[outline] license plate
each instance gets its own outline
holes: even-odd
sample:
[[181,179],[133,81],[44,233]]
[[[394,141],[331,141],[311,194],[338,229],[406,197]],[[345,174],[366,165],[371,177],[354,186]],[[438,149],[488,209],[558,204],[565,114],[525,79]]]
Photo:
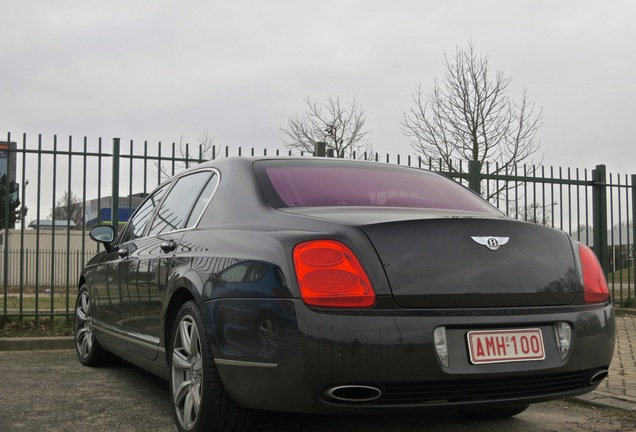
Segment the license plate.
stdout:
[[470,331],[467,335],[470,360],[472,364],[480,364],[510,362],[531,361],[539,361],[545,359],[545,352],[541,329],[517,329],[515,330],[477,331]]

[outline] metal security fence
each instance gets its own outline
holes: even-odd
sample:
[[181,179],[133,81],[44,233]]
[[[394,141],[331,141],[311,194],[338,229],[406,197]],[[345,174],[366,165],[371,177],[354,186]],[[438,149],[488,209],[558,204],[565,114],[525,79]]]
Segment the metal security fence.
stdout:
[[276,156],[293,155],[288,150],[272,149],[239,148],[233,153],[229,147],[175,143],[122,142],[118,137],[111,141],[67,138],[22,135],[16,139],[9,133],[3,143],[0,139],[0,157],[6,160],[0,183],[0,308],[0,318],[72,316],[79,272],[89,258],[99,250],[97,244],[88,238],[88,232],[92,226],[104,223],[120,228],[147,194],[168,177],[197,163],[219,157],[269,155]]
[[57,250],[9,249],[5,252],[8,257],[8,266],[5,273],[4,262],[0,262],[0,273],[7,276],[9,287],[37,287],[52,290],[56,288],[65,286],[67,275],[79,275],[85,262],[95,254],[95,250]]
[[[77,142],[72,136],[65,139],[21,136],[17,139],[8,134],[0,157],[8,158],[0,192],[0,300],[0,318],[72,316],[79,270],[98,249],[96,244],[87,237],[91,226],[106,222],[120,228],[148,193],[169,176],[204,160],[233,156],[314,156],[280,149],[231,148],[208,145],[169,144],[83,138]],[[509,168],[460,162],[451,166],[419,157],[375,154],[352,155],[356,158],[410,166],[440,172],[473,189],[511,217],[564,230],[574,238],[592,246],[606,269],[616,304],[626,306],[634,303],[634,245],[636,241],[633,222],[636,199],[636,176],[608,174],[602,164],[591,170],[544,167],[521,167]]]

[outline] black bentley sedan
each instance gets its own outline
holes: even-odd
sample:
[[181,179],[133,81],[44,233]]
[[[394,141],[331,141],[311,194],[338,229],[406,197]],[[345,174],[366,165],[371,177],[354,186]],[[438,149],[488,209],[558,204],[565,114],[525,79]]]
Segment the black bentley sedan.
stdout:
[[558,230],[512,220],[470,191],[443,176],[423,170],[377,163],[316,158],[228,158],[201,164],[163,183],[147,197],[116,238],[111,226],[97,226],[90,234],[105,247],[84,268],[79,279],[75,326],[76,349],[82,365],[101,365],[119,357],[169,380],[176,424],[180,431],[242,431],[248,429],[252,410],[318,413],[393,413],[407,410],[452,409],[472,418],[511,417],[533,403],[578,395],[593,390],[607,374],[613,352],[615,334],[613,308],[603,272],[592,250]]

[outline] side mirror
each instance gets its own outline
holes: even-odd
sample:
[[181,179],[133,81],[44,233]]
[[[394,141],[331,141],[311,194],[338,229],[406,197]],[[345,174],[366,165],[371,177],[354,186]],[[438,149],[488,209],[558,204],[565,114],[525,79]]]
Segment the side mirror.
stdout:
[[90,237],[97,242],[102,243],[105,247],[107,251],[111,251],[112,249],[111,243],[114,241],[115,237],[114,228],[109,225],[100,225],[91,229],[90,233]]

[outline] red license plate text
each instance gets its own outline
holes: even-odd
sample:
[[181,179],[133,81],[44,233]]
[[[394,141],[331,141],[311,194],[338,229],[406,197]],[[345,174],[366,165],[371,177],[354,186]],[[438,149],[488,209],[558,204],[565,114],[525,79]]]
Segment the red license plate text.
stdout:
[[470,359],[471,363],[476,364],[527,361],[537,361],[545,359],[545,353],[541,329],[517,329],[515,330],[477,331],[468,332],[467,336]]

